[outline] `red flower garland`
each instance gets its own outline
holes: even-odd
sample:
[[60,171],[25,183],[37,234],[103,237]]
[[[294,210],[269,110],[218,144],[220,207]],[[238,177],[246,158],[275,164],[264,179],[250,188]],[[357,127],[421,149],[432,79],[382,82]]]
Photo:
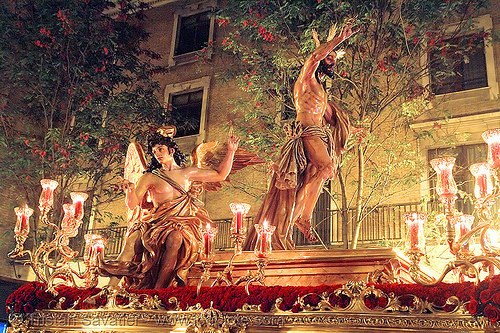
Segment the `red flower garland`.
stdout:
[[469,303],[467,304],[467,308],[470,314],[476,316],[485,316],[493,323],[497,322],[500,318],[500,275],[496,275],[481,282],[475,289],[471,296]]
[[[279,309],[300,312],[303,306],[296,301],[303,296],[303,304],[317,306],[321,300],[320,295],[324,293],[329,296],[329,302],[334,306],[345,308],[350,305],[351,300],[346,294],[335,292],[341,285],[303,287],[298,286],[250,286],[250,295],[246,294],[244,287],[238,286],[222,286],[210,288],[205,286],[197,297],[195,285],[181,288],[170,287],[159,290],[130,290],[130,292],[141,294],[156,295],[169,310],[173,310],[175,305],[168,302],[171,297],[176,297],[182,310],[199,303],[204,308],[213,307],[222,311],[231,312],[242,308],[244,304],[255,305],[260,305],[262,312],[270,311],[278,298],[282,299]],[[414,284],[389,284],[373,285],[377,289],[382,291],[387,295],[399,296],[401,304],[409,307],[413,306],[414,296],[442,307],[444,311],[454,311],[454,305],[446,305],[446,300],[453,295],[463,302],[467,302],[466,307],[470,314],[474,316],[485,316],[493,323],[500,321],[500,275],[486,280],[475,286],[471,282],[449,284],[441,283],[432,287],[427,287]],[[58,296],[53,295],[45,290],[47,285],[37,282],[33,282],[22,286],[8,297],[6,302],[7,310],[19,313],[30,313],[36,310],[55,308],[58,304],[63,309],[73,308],[78,309],[87,309],[96,308],[103,305],[106,301],[104,297],[98,298],[96,304],[90,304],[82,302],[85,298],[99,293],[98,288],[80,290],[76,288],[63,286],[57,288]],[[378,297],[374,294],[367,294],[364,299],[364,303],[368,309],[385,308],[390,300],[385,296]],[[119,304],[127,304],[127,300],[123,298],[118,298]],[[61,301],[64,296],[65,300]]]

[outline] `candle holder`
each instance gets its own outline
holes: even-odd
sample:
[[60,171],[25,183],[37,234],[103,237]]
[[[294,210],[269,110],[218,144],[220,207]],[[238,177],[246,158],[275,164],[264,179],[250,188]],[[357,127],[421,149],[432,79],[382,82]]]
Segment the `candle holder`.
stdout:
[[211,276],[210,271],[213,265],[213,240],[216,235],[218,231],[217,228],[213,227],[207,222],[206,228],[202,230],[203,239],[202,250],[200,254],[201,261],[202,263],[203,273],[197,286],[197,294],[199,294],[202,284],[210,279]]
[[88,194],[87,194],[83,192],[71,192],[70,195],[71,198],[74,206],[74,218],[78,220],[82,219],[84,215],[84,211],[83,204],[86,200],[88,198]]
[[[476,163],[469,168],[475,179],[475,207],[479,221],[476,226],[472,227],[474,217],[455,212],[454,206],[457,192],[456,185],[451,172],[455,159],[451,157],[435,159],[430,161],[431,166],[436,170],[438,179],[437,186],[437,192],[440,200],[443,204],[447,221],[447,235],[450,251],[456,258],[446,265],[440,276],[431,280],[425,278],[420,272],[419,263],[421,252],[414,249],[409,249],[408,254],[412,263],[410,269],[410,275],[415,282],[429,286],[435,285],[443,280],[448,273],[454,271],[458,273],[459,281],[464,281],[466,277],[473,279],[476,284],[480,282],[480,271],[486,271],[491,275],[495,274],[495,269],[500,269],[500,247],[495,239],[499,236],[494,228],[498,222],[492,215],[490,210],[493,203],[500,195],[500,129],[487,130],[481,135],[488,146],[488,163]],[[473,236],[480,232],[479,239],[482,254],[478,255],[474,254],[469,245]],[[496,182],[491,182],[491,175]]]
[[268,258],[271,254],[271,237],[276,228],[277,227],[268,225],[267,221],[263,221],[265,222],[261,225],[256,224],[255,227],[257,231],[257,236],[258,234],[256,245],[254,252],[257,258]]
[[233,285],[233,276],[232,272],[234,267],[233,262],[235,258],[242,253],[242,245],[246,238],[246,226],[242,223],[251,206],[245,203],[231,203],[230,208],[233,214],[233,217],[231,227],[231,238],[234,245],[234,253],[230,259],[227,265],[222,272],[218,272],[217,277],[210,287],[212,287],[218,284],[220,285],[224,283],[229,286]]
[[16,224],[14,230],[16,245],[15,249],[12,251],[7,255],[11,258],[24,255],[25,251],[24,250],[24,244],[28,236],[30,230],[29,219],[34,211],[26,205],[23,207],[16,207],[14,210],[17,217]]
[[420,259],[424,254],[425,242],[425,238],[423,232],[423,226],[427,217],[425,213],[414,212],[411,212],[403,214],[403,219],[407,225],[406,245],[407,251],[406,253],[410,259],[411,264],[409,268],[410,274],[418,272],[419,268]]
[[423,254],[425,246],[425,238],[423,230],[423,226],[427,218],[427,214],[423,213],[415,212],[411,212],[403,214],[403,219],[407,225],[407,234],[406,247],[410,250],[408,251],[417,252]]
[[[16,208],[17,220],[15,230],[16,248],[8,254],[9,258],[17,258],[25,256],[30,256],[27,264],[31,266],[38,279],[47,284],[47,291],[57,294],[54,288],[60,285],[69,285],[81,289],[95,287],[97,283],[97,268],[95,264],[91,265],[89,261],[85,261],[86,269],[82,275],[70,268],[70,261],[78,255],[78,251],[73,251],[69,246],[69,238],[75,237],[82,222],[83,214],[83,205],[88,196],[86,193],[78,192],[71,193],[73,204],[63,204],[64,216],[59,226],[49,220],[49,213],[53,205],[53,192],[58,185],[56,181],[48,179],[41,180],[42,190],[39,201],[40,221],[43,225],[54,227],[54,238],[49,242],[44,241],[33,251],[24,249],[24,243],[29,233],[29,218],[34,213],[30,207]],[[83,287],[79,287],[76,282],[75,277],[84,280]],[[102,246],[105,247],[105,241]]]
[[[456,242],[459,243],[460,238],[468,234],[471,230],[472,225],[474,221],[474,216],[461,213],[456,215],[455,227],[457,236]],[[469,245],[470,241],[469,239],[460,244],[461,246],[459,252],[463,254],[466,253],[470,253],[470,249]]]
[[254,224],[258,235],[256,246],[254,252],[256,257],[255,262],[257,266],[257,272],[254,274],[248,271],[246,275],[242,276],[236,281],[235,286],[243,282],[246,282],[245,287],[246,295],[250,295],[249,289],[249,285],[254,282],[257,282],[264,286],[265,274],[265,268],[269,262],[269,258],[271,254],[271,238],[272,234],[275,230],[276,226],[269,226],[266,220],[262,225]]
[[242,251],[242,245],[245,239],[246,231],[246,226],[243,225],[243,221],[246,215],[251,207],[249,204],[243,203],[231,203],[230,208],[233,214],[233,217],[231,229],[231,237],[235,246],[235,250],[239,255]]
[[487,143],[488,147],[488,162],[490,167],[494,169],[500,167],[500,128],[498,129],[493,129],[483,132],[482,136],[483,140]]
[[42,191],[39,200],[39,209],[41,214],[40,217],[40,221],[45,224],[55,226],[49,222],[48,218],[48,214],[51,209],[53,205],[53,198],[54,190],[58,187],[58,182],[54,180],[48,179],[42,179],[40,182],[42,187]]

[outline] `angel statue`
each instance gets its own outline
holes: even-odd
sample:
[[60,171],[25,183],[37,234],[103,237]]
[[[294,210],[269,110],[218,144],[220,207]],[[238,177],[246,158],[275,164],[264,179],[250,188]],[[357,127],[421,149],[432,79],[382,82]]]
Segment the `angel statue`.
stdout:
[[158,289],[169,286],[185,286],[188,270],[198,258],[199,247],[202,240],[201,227],[210,221],[207,211],[199,205],[196,198],[204,189],[213,190],[221,187],[220,182],[224,181],[230,173],[247,165],[261,163],[258,157],[238,147],[239,139],[230,133],[226,147],[218,147],[218,143],[207,143],[199,145],[193,152],[193,166],[186,166],[186,158],[173,139],[176,131],[174,126],[166,126],[161,128],[147,139],[147,151],[152,160],[146,167],[142,149],[137,143],[130,143],[125,165],[124,180],[125,199],[127,207],[131,210],[129,225],[122,250],[116,260],[108,261],[100,260],[99,271],[101,275],[110,277],[108,287],[115,287],[124,278],[123,287],[137,289]]
[[[333,101],[329,101],[323,82],[326,76],[333,78],[333,70],[337,59],[343,55],[343,51],[334,49],[341,43],[355,34],[358,30],[352,30],[354,20],[350,18],[342,28],[340,33],[336,35],[337,30],[335,24],[331,29],[326,43],[321,44],[315,30],[313,36],[317,47],[307,58],[294,85],[294,105],[296,109],[296,119],[284,127],[288,139],[282,149],[278,160],[273,167],[274,174],[267,193],[254,222],[261,224],[265,221],[277,227],[272,236],[272,248],[281,250],[294,248],[291,227],[295,225],[310,241],[317,241],[310,224],[312,214],[323,185],[327,179],[334,178],[337,170],[338,158],[344,150],[349,134],[349,118],[345,111]],[[253,228],[249,234],[243,248],[245,250],[253,250],[257,237]]]

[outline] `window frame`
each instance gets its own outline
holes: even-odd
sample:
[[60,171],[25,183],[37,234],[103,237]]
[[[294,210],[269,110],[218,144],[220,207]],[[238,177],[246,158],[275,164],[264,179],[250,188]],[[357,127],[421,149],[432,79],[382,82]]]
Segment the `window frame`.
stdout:
[[[445,97],[450,100],[459,99],[466,99],[472,97],[470,92],[477,92],[479,95],[482,90],[489,95],[489,100],[494,100],[498,98],[499,94],[499,88],[496,76],[494,52],[492,43],[488,43],[484,42],[484,49],[486,65],[487,86],[485,87],[459,91],[436,95],[440,97]],[[473,33],[478,33],[482,31],[492,31],[493,25],[491,14],[487,14],[475,18],[476,23],[475,25],[475,29],[471,30],[464,34],[464,36]],[[430,72],[429,67],[427,75],[422,78],[422,85],[427,86],[431,85]],[[428,54],[425,54],[421,60],[422,63],[428,65],[430,60]],[[453,31],[453,25],[448,29],[449,33]]]
[[[195,88],[197,89],[192,89],[185,91],[177,92],[169,94],[169,99],[168,103],[170,112],[174,112],[180,115],[181,114],[173,109],[180,109],[186,111],[186,109],[191,107],[196,106],[196,111],[199,107],[199,119],[196,119],[201,122],[201,114],[203,107],[203,88]],[[174,103],[174,99],[179,96],[188,96],[188,103],[175,106]],[[201,99],[195,103],[189,102],[193,93],[201,93]],[[182,135],[184,136],[199,135],[200,131],[201,124],[198,124],[198,133],[192,134]],[[180,132],[179,126],[177,129],[177,136]],[[192,117],[193,119],[196,117]]]
[[194,146],[205,141],[207,114],[209,99],[209,92],[211,77],[209,76],[205,76],[200,78],[188,81],[166,85],[164,92],[164,99],[165,107],[169,107],[172,96],[199,90],[203,89],[202,105],[200,119],[200,127],[199,132],[200,133],[181,137],[176,137],[176,141],[178,141],[179,146],[183,145],[185,150],[194,148]]
[[[442,95],[464,91],[466,91],[488,87],[485,48],[485,42],[484,38],[480,37],[480,40],[474,41],[476,43],[475,50],[468,55],[469,63],[467,63],[462,59],[460,62],[455,59],[451,59],[454,66],[454,70],[458,75],[447,78],[440,82],[434,82],[433,76],[435,78],[437,72],[444,68],[444,64],[439,61],[438,58],[434,58],[434,55],[439,52],[435,51],[429,53],[429,73],[431,85],[431,89],[435,95]],[[466,88],[465,85],[473,85],[474,81],[465,79],[468,72],[481,73],[480,77],[475,78],[479,82],[476,87]],[[473,35],[464,35],[456,38],[447,39],[453,44],[463,44],[465,39],[469,39],[473,38]],[[471,66],[474,64],[479,71],[472,71],[466,66]]]
[[[216,1],[208,1],[196,4],[191,6],[187,6],[177,10],[174,13],[172,33],[169,58],[168,61],[169,66],[173,66],[197,62],[197,53],[201,50],[198,50],[179,55],[175,55],[177,43],[179,36],[180,22],[182,18],[197,15],[201,13],[213,11],[216,6]],[[215,19],[213,15],[210,18],[210,22],[208,43],[210,44],[214,41]]]

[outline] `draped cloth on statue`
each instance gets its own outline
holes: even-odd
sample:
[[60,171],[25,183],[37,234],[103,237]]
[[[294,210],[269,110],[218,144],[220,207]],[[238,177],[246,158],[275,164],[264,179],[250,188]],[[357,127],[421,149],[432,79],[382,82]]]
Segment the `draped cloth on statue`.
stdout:
[[189,269],[198,258],[199,248],[202,241],[201,227],[210,221],[207,211],[195,204],[197,200],[174,181],[158,170],[153,170],[154,174],[167,182],[179,192],[181,196],[169,202],[163,203],[158,207],[150,210],[150,214],[146,214],[132,225],[127,232],[127,236],[138,230],[141,234],[142,246],[141,251],[137,251],[131,262],[115,261],[99,262],[99,274],[106,276],[124,276],[124,287],[135,289],[153,289],[161,269],[162,255],[164,254],[166,240],[170,233],[175,230],[179,231],[182,237],[182,243],[175,268],[175,278],[172,282],[173,285],[182,286],[186,284],[186,278]]
[[[272,240],[271,245],[273,249],[278,250],[293,249],[292,230],[293,223],[292,218],[295,201],[297,192],[303,182],[304,172],[309,162],[307,158],[307,153],[304,148],[303,138],[314,136],[320,138],[327,148],[329,154],[336,164],[336,157],[333,137],[329,126],[310,126],[304,127],[299,121],[293,121],[285,126],[285,131],[287,135],[288,139],[282,149],[278,160],[273,167],[273,174],[268,192],[265,197],[255,218],[255,224],[262,224],[265,219],[269,224],[277,227],[272,236]],[[243,249],[247,251],[253,250],[256,244],[257,236],[255,228],[251,227],[249,231]]]

